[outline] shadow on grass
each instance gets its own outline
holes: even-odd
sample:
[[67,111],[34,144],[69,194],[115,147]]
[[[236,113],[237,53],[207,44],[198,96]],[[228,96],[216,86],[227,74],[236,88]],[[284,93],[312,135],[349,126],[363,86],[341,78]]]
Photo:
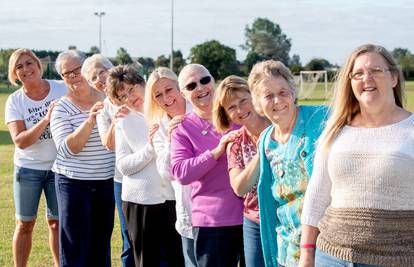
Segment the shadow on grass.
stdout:
[[0,145],[6,145],[13,144],[12,140],[11,139],[10,135],[8,131],[0,130]]

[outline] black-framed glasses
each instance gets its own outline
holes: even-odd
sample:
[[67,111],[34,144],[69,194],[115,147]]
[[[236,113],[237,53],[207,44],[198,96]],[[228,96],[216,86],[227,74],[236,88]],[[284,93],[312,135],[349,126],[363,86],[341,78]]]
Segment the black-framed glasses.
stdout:
[[66,72],[61,74],[63,78],[73,78],[80,74],[81,72],[81,67],[83,66],[80,66],[70,71],[68,71]]
[[[211,76],[204,76],[206,77],[202,77],[199,81],[200,84],[203,85],[207,85],[211,80]],[[197,86],[197,82],[192,82],[190,83],[183,88],[187,90],[189,91],[193,91]]]

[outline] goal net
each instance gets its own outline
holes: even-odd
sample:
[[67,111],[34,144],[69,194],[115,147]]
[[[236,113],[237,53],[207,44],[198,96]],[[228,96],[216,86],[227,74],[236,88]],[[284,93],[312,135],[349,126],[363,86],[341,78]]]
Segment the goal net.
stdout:
[[[298,99],[302,99],[321,98],[325,98],[328,93],[328,79],[327,70],[321,71],[301,71],[298,82],[299,82],[299,86]],[[317,95],[321,95],[318,98]],[[318,91],[318,93],[315,92]]]

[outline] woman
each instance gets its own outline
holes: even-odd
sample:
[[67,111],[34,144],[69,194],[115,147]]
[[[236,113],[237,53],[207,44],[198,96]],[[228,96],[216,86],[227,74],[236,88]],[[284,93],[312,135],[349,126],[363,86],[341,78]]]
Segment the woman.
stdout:
[[342,266],[346,265],[359,266],[414,266],[414,134],[414,116],[403,108],[404,80],[401,72],[389,52],[381,46],[369,44],[356,48],[349,57],[339,74],[332,106],[332,115],[322,136],[315,160],[315,170],[306,197],[302,215],[303,233],[301,244],[306,248],[301,255],[301,266]]
[[262,131],[270,125],[269,121],[264,117],[257,114],[253,107],[251,95],[247,82],[238,76],[229,76],[222,81],[216,90],[213,108],[213,122],[216,128],[220,132],[226,132],[232,123],[242,126],[236,139],[227,145],[227,151],[228,167],[231,185],[235,193],[239,196],[245,198],[244,203],[243,234],[244,254],[247,267],[258,267],[265,266],[263,258],[261,243],[259,221],[259,213],[256,182],[258,177],[258,156],[256,150],[256,144]]
[[158,266],[163,262],[170,266],[182,267],[184,263],[182,254],[180,238],[174,227],[176,218],[175,211],[174,193],[170,182],[162,178],[157,171],[155,160],[155,155],[152,140],[157,128],[147,129],[143,114],[143,109],[145,90],[145,82],[133,66],[120,65],[114,68],[109,72],[107,89],[110,96],[128,107],[132,111],[117,122],[115,135],[116,141],[116,147],[117,167],[123,176],[122,189],[122,206],[128,231],[133,247],[133,251],[136,265],[145,267]]
[[58,152],[53,168],[56,174],[56,187],[58,199],[60,224],[60,260],[61,266],[110,266],[110,242],[114,221],[113,177],[115,160],[114,155],[103,146],[101,141],[96,123],[96,116],[103,106],[103,95],[90,87],[88,83],[80,74],[84,57],[78,52],[73,49],[60,53],[56,60],[56,70],[62,77],[69,89],[67,93],[58,103],[52,114],[51,127],[52,133]]
[[313,168],[313,156],[316,142],[323,128],[327,112],[326,107],[316,106],[297,106],[297,93],[292,75],[289,69],[279,61],[269,60],[255,64],[247,80],[253,95],[253,102],[259,114],[264,114],[273,124],[262,133],[259,145],[260,167],[260,180],[258,186],[260,225],[263,252],[266,266],[297,266],[299,260],[300,250],[299,245],[301,232],[300,215],[303,203],[304,194]]
[[204,66],[197,64],[190,64],[183,68],[179,76],[179,86],[186,99],[192,105],[193,111],[186,114],[183,120],[172,133],[171,144],[171,163],[173,176],[183,185],[191,184],[192,190],[192,219],[195,255],[198,267],[211,266],[236,266],[242,253],[242,216],[243,204],[242,199],[237,197],[233,192],[230,185],[225,154],[226,144],[234,138],[234,134],[224,136],[216,131],[211,123],[212,115],[213,89],[214,80]]
[[27,49],[18,49],[10,56],[8,77],[10,82],[17,87],[16,80],[23,84],[21,88],[8,97],[5,109],[5,120],[15,145],[14,164],[15,168],[14,175],[14,200],[16,211],[16,226],[13,238],[13,257],[15,266],[27,266],[32,244],[32,235],[37,215],[40,198],[43,190],[46,198],[47,221],[49,228],[49,243],[55,266],[59,266],[58,240],[58,212],[54,180],[54,174],[51,169],[56,156],[56,149],[50,132],[49,125],[52,110],[56,105],[54,101],[66,93],[66,87],[62,82],[42,79],[43,70],[40,61],[34,53]]
[[[127,113],[128,113],[128,109],[122,106],[114,99],[107,97],[103,100],[104,106],[97,117],[97,124],[102,143],[109,151],[115,151],[115,123],[118,117],[121,117]],[[109,69],[113,67],[112,63],[106,58],[99,54],[96,54],[86,59],[82,66],[81,73],[82,75],[94,89],[106,96],[106,81]],[[135,266],[131,242],[129,238],[124,217],[122,211],[122,201],[121,197],[122,189],[122,176],[118,169],[115,166],[114,185],[114,194],[116,207],[117,207],[122,239],[122,246],[121,261],[123,267]]]
[[181,121],[186,111],[186,102],[179,89],[177,77],[175,73],[169,69],[164,67],[159,67],[152,72],[147,82],[144,107],[146,120],[148,125],[157,125],[158,129],[154,135],[153,144],[156,156],[156,162],[158,171],[163,178],[171,183],[174,189],[176,202],[176,214],[177,220],[175,224],[176,229],[181,236],[183,250],[183,254],[186,267],[196,267],[194,251],[194,244],[191,221],[191,187],[178,184],[174,179],[171,173],[170,152],[171,128],[176,127],[176,122]]

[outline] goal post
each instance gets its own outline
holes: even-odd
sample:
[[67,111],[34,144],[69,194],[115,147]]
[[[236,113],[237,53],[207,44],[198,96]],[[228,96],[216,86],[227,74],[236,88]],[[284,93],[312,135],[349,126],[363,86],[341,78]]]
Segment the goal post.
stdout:
[[322,70],[318,71],[302,71],[300,72],[299,81],[299,87],[298,98],[301,99],[311,99],[315,92],[315,90],[318,84],[322,84],[322,85],[324,89],[324,96],[326,97],[328,93],[328,75],[326,70]]

